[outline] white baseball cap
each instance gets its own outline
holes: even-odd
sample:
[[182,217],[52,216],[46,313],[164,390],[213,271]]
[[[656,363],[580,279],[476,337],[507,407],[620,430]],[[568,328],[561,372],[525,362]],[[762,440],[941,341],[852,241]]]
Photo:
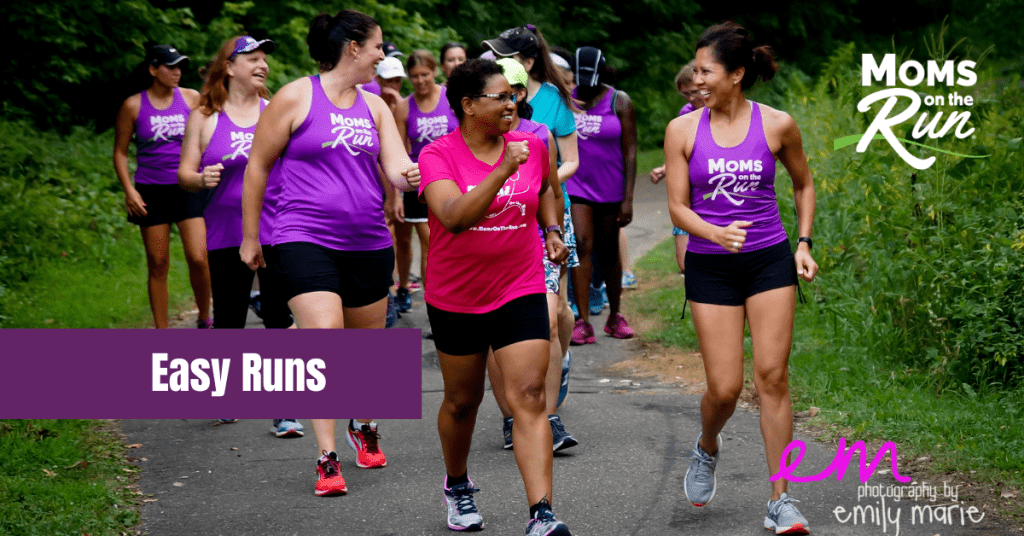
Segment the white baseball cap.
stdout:
[[376,74],[382,79],[389,79],[399,77],[407,78],[402,62],[396,57],[388,57],[377,64]]

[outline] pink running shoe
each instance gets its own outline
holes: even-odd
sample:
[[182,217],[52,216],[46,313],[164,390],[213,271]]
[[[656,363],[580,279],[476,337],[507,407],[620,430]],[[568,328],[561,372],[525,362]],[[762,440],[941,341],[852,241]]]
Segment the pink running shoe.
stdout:
[[581,319],[580,319],[575,322],[570,342],[575,345],[593,344],[596,343],[596,339],[593,328],[590,324]]
[[604,331],[608,334],[615,338],[622,339],[628,339],[634,337],[635,333],[628,325],[621,313],[617,313],[610,323],[605,326]]

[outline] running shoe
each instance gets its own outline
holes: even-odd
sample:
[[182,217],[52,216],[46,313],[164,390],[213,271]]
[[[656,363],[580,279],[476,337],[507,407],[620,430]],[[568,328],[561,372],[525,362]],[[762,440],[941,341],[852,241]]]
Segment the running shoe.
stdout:
[[635,289],[638,287],[638,283],[637,279],[633,273],[625,271],[622,274],[622,282],[621,287],[624,289]]
[[254,290],[250,292],[249,302],[248,306],[254,313],[258,318],[262,319],[262,312],[261,295],[259,290]]
[[546,509],[538,513],[536,517],[530,520],[527,525],[526,532],[526,536],[571,536],[570,531],[564,523],[556,519],[550,510]]
[[389,290],[386,314],[385,328],[390,328],[394,326],[400,316],[394,295]]
[[479,531],[484,529],[484,522],[475,504],[473,494],[481,490],[475,488],[471,480],[465,483],[453,486],[449,488],[447,484],[447,477],[446,475],[443,494],[447,510],[448,529],[459,531]]
[[572,358],[570,349],[566,349],[566,354],[563,358],[562,363],[561,379],[558,398],[556,405],[557,408],[562,406],[566,398],[568,390],[569,371],[570,372]]
[[558,415],[553,414],[548,416],[549,421],[551,428],[553,443],[553,452],[560,451],[578,445],[578,443],[571,434],[566,431]]
[[602,301],[602,309],[606,309],[610,307],[607,293],[607,289],[606,284],[602,283],[601,293]]
[[274,419],[272,431],[278,438],[303,437],[304,433],[304,428],[296,419]]
[[410,293],[414,293],[423,289],[421,285],[418,281],[415,281],[410,278],[410,280],[407,286]]
[[719,447],[717,452],[713,456],[707,453],[699,446],[700,436],[696,443],[691,458],[691,462],[684,479],[684,491],[688,499],[694,506],[703,507],[710,503],[716,493],[717,481],[714,472],[722,449],[722,439],[720,434],[717,439]]
[[410,311],[412,306],[411,297],[409,289],[400,287],[397,291],[397,299],[398,311],[403,313]]
[[782,493],[777,501],[769,501],[767,505],[767,513],[764,523],[764,528],[768,530],[774,530],[776,534],[809,534],[808,522],[800,513],[792,503],[798,501],[789,497],[786,493]]
[[211,317],[210,319],[201,320],[197,320],[197,329],[212,329],[214,321]]
[[370,424],[365,423],[361,423],[361,430],[353,430],[350,424],[346,426],[346,438],[348,445],[357,453],[357,466],[361,468],[382,468],[386,466],[387,462],[384,454],[379,448],[378,441],[380,437],[375,426],[371,428]]
[[593,328],[590,324],[582,319],[578,319],[575,323],[571,338],[571,344],[580,345],[597,343]]
[[603,293],[607,286],[603,282],[600,289],[596,289],[592,286],[590,286],[589,302],[589,311],[591,315],[596,315],[600,314],[603,308]]
[[347,487],[344,479],[341,473],[341,466],[336,453],[323,451],[322,456],[318,459],[317,466],[318,480],[315,487],[315,496],[322,496],[341,495],[347,493]]
[[625,319],[621,313],[616,313],[615,317],[611,318],[611,322],[604,327],[605,332],[615,338],[622,339],[628,339],[634,337],[635,333],[628,325]]
[[217,425],[224,424],[230,424],[237,423],[239,419],[219,419]]
[[510,416],[503,419],[503,432],[504,440],[503,449],[509,450],[513,448],[513,437],[512,432],[513,422],[513,418],[514,417]]

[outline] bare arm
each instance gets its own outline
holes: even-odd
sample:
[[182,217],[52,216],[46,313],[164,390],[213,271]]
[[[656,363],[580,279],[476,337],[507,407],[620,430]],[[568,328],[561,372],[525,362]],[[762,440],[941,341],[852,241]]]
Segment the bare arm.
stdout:
[[412,162],[408,155],[391,111],[382,100],[374,95],[364,92],[364,96],[374,116],[377,125],[380,144],[380,163],[386,177],[391,184],[402,191],[415,191],[419,184],[419,177],[418,166]]
[[135,188],[130,176],[128,162],[131,139],[135,129],[135,125],[141,105],[141,98],[138,94],[125,100],[118,113],[115,124],[115,139],[113,151],[113,163],[115,171],[125,193],[125,203],[129,214],[135,216],[145,216],[147,212],[144,201]]
[[529,156],[527,142],[510,142],[506,145],[504,158],[501,164],[473,189],[463,194],[456,183],[450,180],[438,180],[427,185],[423,193],[429,207],[448,231],[456,235],[476,224],[484,215],[500,189],[511,175],[516,172],[521,164],[525,162]]
[[270,171],[289,141],[292,133],[306,115],[310,107],[311,87],[308,79],[300,79],[285,86],[274,96],[261,115],[257,125],[250,151],[248,163],[245,170],[242,196],[243,240],[240,250],[241,259],[253,270],[265,265],[259,240],[259,225],[268,176]]
[[[802,143],[802,136],[798,127],[790,116],[781,112],[775,112],[780,115],[778,129],[781,141],[781,147],[777,154],[779,160],[790,174],[793,184],[799,236],[804,237],[811,237],[815,212],[815,188]],[[812,281],[817,273],[818,267],[811,256],[809,244],[802,242],[797,245],[795,258],[799,275],[807,281]]]
[[558,170],[558,175],[560,183],[564,183],[575,174],[579,166],[579,161],[577,139],[577,133],[574,131],[568,135],[556,138],[558,151],[561,157],[562,163]]
[[179,186],[188,191],[195,192],[205,188],[212,188],[219,184],[220,178],[220,172],[224,166],[220,163],[200,169],[202,154],[205,149],[203,141],[203,130],[208,121],[213,121],[212,129],[215,129],[217,119],[216,115],[207,116],[198,109],[191,112],[187,123],[183,140],[181,157],[177,174]]
[[635,110],[629,97],[625,92],[619,91],[616,101],[616,114],[620,120],[622,126],[621,141],[625,187],[625,196],[621,206],[618,221],[619,225],[623,227],[631,223],[633,215],[633,203],[637,166],[637,131]]
[[565,214],[564,207],[564,193],[561,187],[561,182],[558,175],[559,171],[557,167],[557,152],[555,151],[556,143],[553,133],[549,129],[547,142],[549,161],[549,167],[550,171],[549,178],[549,185],[553,195],[557,204],[557,222],[564,233],[565,225],[564,218]]
[[[691,188],[688,159],[693,145],[693,135],[696,130],[696,119],[688,119],[684,116],[670,122],[666,131],[664,150],[666,166],[666,185],[668,192],[669,210],[673,225],[691,234],[714,242],[731,252],[737,252],[741,249],[746,237],[746,231],[742,228],[750,226],[751,222],[735,221],[726,227],[719,227],[704,220],[691,209]],[[733,248],[734,242],[740,246]]]

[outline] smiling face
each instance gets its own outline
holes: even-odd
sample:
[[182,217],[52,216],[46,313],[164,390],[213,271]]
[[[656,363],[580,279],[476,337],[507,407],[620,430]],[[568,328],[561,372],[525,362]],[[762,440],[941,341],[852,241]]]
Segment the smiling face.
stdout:
[[375,78],[377,64],[385,58],[385,54],[383,50],[383,39],[381,27],[377,26],[370,34],[365,43],[361,45],[357,42],[351,40],[345,48],[352,56],[347,60],[343,57],[339,65],[347,64],[349,60],[353,62],[358,75],[357,83],[368,83]]
[[227,62],[226,68],[228,76],[231,82],[258,89],[266,86],[266,79],[269,72],[265,51],[257,50],[249,53],[239,54],[232,60]]
[[739,83],[742,79],[744,71],[743,66],[732,72],[727,72],[725,65],[719,62],[709,47],[697,49],[696,57],[694,61],[694,84],[699,91],[705,105],[712,108],[720,108],[729,102],[738,95],[742,95],[742,90]]
[[[469,105],[464,120],[468,119],[489,133],[495,135],[503,135],[511,129],[516,105],[511,99],[503,102],[498,98],[482,96],[469,99]],[[486,94],[514,95],[510,85],[505,77],[499,73],[489,78],[481,93]]]
[[459,47],[452,47],[445,51],[445,55],[442,59],[442,68],[446,78],[447,78],[455,67],[465,62],[466,60],[466,51]]
[[162,64],[158,66],[150,66],[149,71],[154,79],[154,84],[159,84],[169,88],[175,88],[179,86],[181,75],[181,70],[179,65],[171,66]]
[[432,69],[425,65],[420,64],[413,67],[409,70],[409,79],[414,89],[415,94],[422,97],[430,95],[435,85],[436,70]]

